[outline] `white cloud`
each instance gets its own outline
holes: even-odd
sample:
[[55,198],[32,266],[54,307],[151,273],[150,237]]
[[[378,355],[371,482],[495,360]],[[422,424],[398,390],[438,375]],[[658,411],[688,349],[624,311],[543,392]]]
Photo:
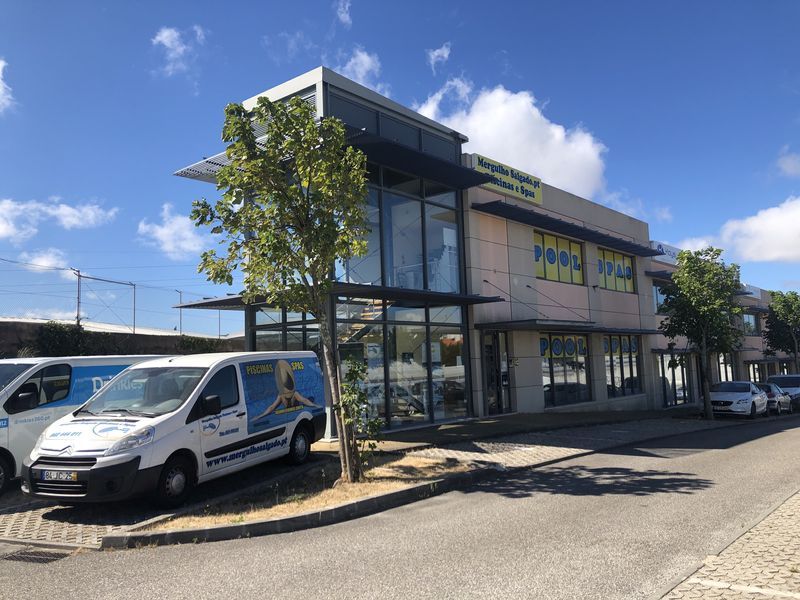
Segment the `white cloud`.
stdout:
[[73,205],[67,204],[56,197],[47,202],[33,201],[22,202],[11,199],[0,199],[0,239],[6,239],[14,243],[19,243],[36,235],[40,222],[48,220],[55,220],[63,229],[86,229],[96,227],[112,221],[118,212],[117,208],[105,209],[98,204],[88,203]]
[[301,29],[292,33],[283,31],[274,36],[264,36],[263,41],[264,45],[268,51],[271,59],[277,64],[281,64],[283,60],[292,61],[302,53],[307,53],[318,47],[316,43],[309,39]]
[[800,196],[791,196],[779,205],[760,210],[754,215],[741,219],[733,219],[726,222],[720,230],[721,244],[739,260],[758,262],[800,262],[800,230],[797,225],[800,221]]
[[662,206],[654,208],[654,216],[657,221],[665,223],[669,223],[673,221],[673,215],[669,206]]
[[710,246],[718,247],[718,242],[713,236],[700,236],[698,237],[692,237],[686,238],[674,244],[670,244],[682,250],[696,251],[704,249]]
[[67,280],[74,281],[75,277],[74,273],[69,269],[66,255],[63,251],[57,248],[49,247],[51,248],[40,249],[29,252],[23,252],[19,254],[18,260],[26,264],[22,266],[28,270],[34,272],[50,272],[57,271],[62,278]]
[[440,63],[444,64],[449,59],[451,48],[451,42],[446,42],[440,47],[436,49],[427,49],[426,52],[428,65],[429,65],[434,75],[436,74],[436,66]]
[[788,177],[800,177],[800,153],[791,153],[786,145],[781,150],[777,163],[778,168],[781,174]]
[[188,72],[196,58],[197,47],[205,44],[206,33],[204,29],[198,25],[193,25],[190,32],[182,32],[173,27],[161,27],[151,41],[151,45],[163,48],[165,61],[160,70],[166,77]]
[[[69,321],[74,320],[76,315],[75,311],[52,308],[48,308],[34,309],[36,308],[24,311],[21,316],[22,318],[33,319],[61,320],[65,320]],[[82,311],[82,317],[86,317],[85,316]]]
[[144,219],[138,224],[138,233],[147,244],[158,247],[167,257],[173,260],[179,260],[193,256],[198,257],[201,252],[208,248],[210,242],[207,237],[199,233],[193,222],[189,217],[173,213],[171,204],[166,203],[162,205],[161,224],[149,223]]
[[371,54],[361,47],[356,46],[345,64],[337,66],[334,70],[347,77],[386,96],[390,96],[390,86],[386,83],[378,81],[381,71],[381,65],[379,57],[376,53]]
[[8,84],[4,81],[4,71],[7,66],[7,62],[0,58],[0,114],[1,114],[11,107],[14,103],[14,99],[12,94],[12,90]]
[[[537,176],[547,183],[590,199],[605,189],[604,164],[605,145],[580,125],[568,128],[549,120],[542,112],[531,91],[512,92],[501,85],[480,90],[474,98],[469,92],[470,84],[461,78],[449,79],[440,90],[432,95],[416,109],[421,113],[467,135],[470,139],[464,150],[484,154]],[[444,102],[454,100],[448,111],[444,106]]]
[[341,24],[348,28],[352,27],[352,18],[350,14],[351,4],[351,0],[338,0],[335,4],[336,16]]

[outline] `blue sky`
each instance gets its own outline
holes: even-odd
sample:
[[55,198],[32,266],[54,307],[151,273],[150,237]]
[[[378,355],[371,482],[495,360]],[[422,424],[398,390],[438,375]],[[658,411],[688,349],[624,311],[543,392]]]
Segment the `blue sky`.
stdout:
[[[210,285],[194,271],[199,251],[208,244],[186,219],[192,199],[215,196],[214,187],[171,176],[172,171],[223,148],[219,136],[224,104],[245,99],[322,63],[466,132],[473,139],[465,151],[481,151],[550,182],[648,221],[652,238],[691,248],[708,240],[727,249],[726,259],[741,263],[744,281],[766,288],[798,289],[800,282],[800,61],[797,48],[800,2],[780,2],[495,2],[267,2],[31,3],[0,0],[0,259],[75,268],[94,276],[137,283],[137,325],[177,327],[178,289],[186,300],[237,291]],[[64,271],[30,271],[24,265],[3,262],[0,315],[74,315],[75,277]],[[85,296],[86,318],[131,324],[131,287],[89,281]],[[215,333],[219,326],[216,313],[184,310],[184,330]],[[222,315],[222,332],[242,329],[241,315]]]

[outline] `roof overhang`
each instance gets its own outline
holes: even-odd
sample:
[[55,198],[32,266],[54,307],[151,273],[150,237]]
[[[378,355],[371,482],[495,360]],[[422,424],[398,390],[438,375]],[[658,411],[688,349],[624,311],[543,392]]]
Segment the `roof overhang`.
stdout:
[[[335,283],[330,294],[346,297],[376,299],[392,301],[396,306],[415,307],[434,306],[471,305],[505,301],[500,297],[448,293],[400,288],[393,288],[382,286]],[[244,300],[242,295],[230,295],[225,297],[209,298],[198,301],[181,304],[175,307],[185,309],[243,310],[249,305]],[[257,299],[251,304],[257,306],[266,304],[265,299]]]
[[582,333],[594,333],[623,334],[627,335],[634,334],[639,335],[660,333],[660,331],[653,329],[629,328],[621,328],[605,326],[594,322],[565,320],[543,319],[529,319],[525,320],[519,320],[479,323],[475,324],[476,329],[483,330],[541,331],[543,332],[550,331]]
[[658,256],[662,253],[646,245],[610,235],[597,230],[556,218],[531,209],[521,207],[498,200],[486,203],[472,203],[471,208],[477,211],[511,220],[578,239],[595,243],[604,247],[637,256],[646,257]]

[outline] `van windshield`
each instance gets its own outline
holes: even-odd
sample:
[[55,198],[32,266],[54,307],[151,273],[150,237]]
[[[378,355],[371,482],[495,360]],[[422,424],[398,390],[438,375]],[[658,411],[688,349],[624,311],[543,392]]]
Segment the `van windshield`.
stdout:
[[4,389],[5,387],[31,366],[31,364],[2,364],[0,367],[0,390]]
[[127,370],[111,383],[103,387],[79,412],[96,415],[117,413],[127,415],[154,417],[174,411],[186,401],[208,369],[202,368],[164,367],[155,368],[138,368]]

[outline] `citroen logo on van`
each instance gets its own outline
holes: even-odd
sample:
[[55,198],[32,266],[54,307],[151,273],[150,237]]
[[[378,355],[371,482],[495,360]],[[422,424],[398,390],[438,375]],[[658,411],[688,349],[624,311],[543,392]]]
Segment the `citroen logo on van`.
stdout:
[[67,454],[68,455],[72,455],[73,451],[73,447],[71,446],[67,446],[59,452],[59,455]]

